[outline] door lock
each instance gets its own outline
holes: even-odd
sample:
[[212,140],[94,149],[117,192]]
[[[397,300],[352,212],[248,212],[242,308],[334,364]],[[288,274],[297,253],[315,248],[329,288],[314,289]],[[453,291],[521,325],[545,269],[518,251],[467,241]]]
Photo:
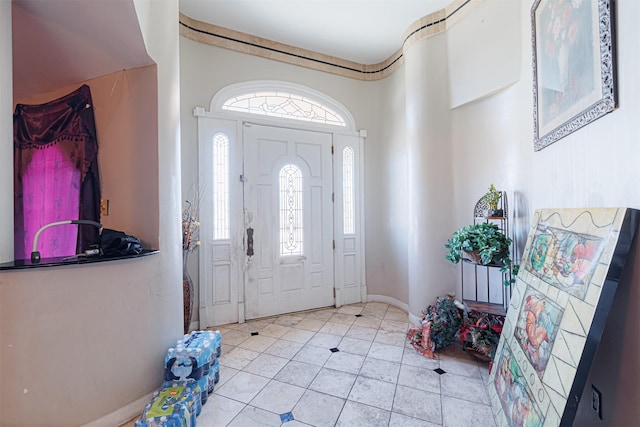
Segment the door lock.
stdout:
[[247,256],[252,256],[254,255],[253,242],[253,237],[254,229],[250,227],[246,229],[247,235]]

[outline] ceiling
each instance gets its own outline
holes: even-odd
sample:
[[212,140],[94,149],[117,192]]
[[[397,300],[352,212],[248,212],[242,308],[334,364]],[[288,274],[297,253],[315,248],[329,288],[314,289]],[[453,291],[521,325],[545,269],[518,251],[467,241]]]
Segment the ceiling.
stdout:
[[377,64],[387,59],[401,47],[403,33],[413,22],[450,4],[454,0],[180,0],[180,11],[193,19],[316,52],[363,64]]

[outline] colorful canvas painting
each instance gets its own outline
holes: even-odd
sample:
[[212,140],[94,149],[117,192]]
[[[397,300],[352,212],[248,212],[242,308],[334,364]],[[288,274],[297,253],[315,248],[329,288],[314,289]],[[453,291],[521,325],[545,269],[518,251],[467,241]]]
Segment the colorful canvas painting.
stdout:
[[498,427],[572,424],[617,286],[640,219],[640,211],[626,208],[595,208],[591,209],[542,209],[535,212],[516,279],[490,377],[489,392]]
[[528,286],[514,332],[514,336],[537,375],[541,377],[546,368],[557,334],[563,312],[562,308],[544,295]]
[[536,426],[541,425],[542,417],[536,402],[531,393],[522,371],[508,347],[505,348],[495,368],[501,373],[494,377],[494,385],[504,413],[509,421],[509,425],[520,426]]
[[535,231],[529,263],[526,264],[530,272],[546,282],[579,298],[584,299],[587,287],[596,267],[604,246],[604,240],[600,237],[566,231],[541,224]]

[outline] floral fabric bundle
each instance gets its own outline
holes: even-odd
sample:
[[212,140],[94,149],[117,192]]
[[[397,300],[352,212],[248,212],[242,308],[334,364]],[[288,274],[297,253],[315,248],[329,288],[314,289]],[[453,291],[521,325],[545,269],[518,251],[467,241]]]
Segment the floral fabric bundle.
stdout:
[[437,297],[436,304],[428,307],[423,313],[422,326],[410,328],[407,337],[416,350],[422,355],[433,359],[437,358],[434,351],[444,348],[454,342],[457,334],[462,324],[462,314],[460,309],[455,304],[454,296],[448,296],[446,297]]

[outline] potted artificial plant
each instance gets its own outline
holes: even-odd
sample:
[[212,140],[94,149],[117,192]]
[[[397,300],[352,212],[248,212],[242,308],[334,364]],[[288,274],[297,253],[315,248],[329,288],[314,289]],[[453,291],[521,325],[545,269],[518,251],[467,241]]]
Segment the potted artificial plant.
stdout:
[[[495,223],[484,222],[479,224],[469,225],[461,228],[455,231],[452,236],[444,246],[450,251],[446,254],[446,259],[455,264],[459,263],[462,259],[466,259],[478,264],[499,266],[501,272],[505,273],[510,272],[512,277],[517,273],[517,266],[513,266],[510,256],[510,247],[512,240],[503,234]],[[504,283],[506,287],[513,282],[513,278],[509,278]]]
[[498,204],[502,196],[502,192],[497,190],[492,183],[487,192],[484,196],[484,200],[485,200],[489,207],[486,217],[502,217],[504,214],[503,209],[498,209]]

